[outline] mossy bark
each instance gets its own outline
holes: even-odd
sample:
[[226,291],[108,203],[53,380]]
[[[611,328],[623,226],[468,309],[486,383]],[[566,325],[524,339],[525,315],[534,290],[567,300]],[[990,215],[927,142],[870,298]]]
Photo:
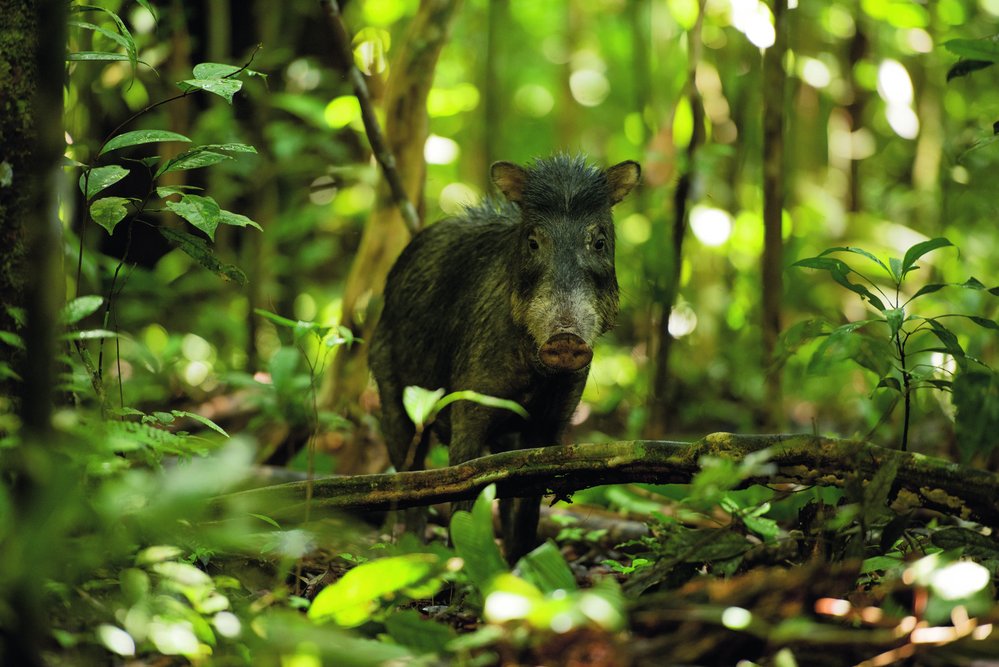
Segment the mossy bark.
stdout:
[[[747,479],[745,483],[795,483],[807,485],[843,486],[850,482],[869,482],[883,465],[898,465],[893,485],[893,507],[899,511],[918,506],[999,527],[999,475],[989,472],[914,453],[887,449],[862,442],[803,435],[741,435],[714,433],[692,443],[640,440],[527,449],[482,457],[454,467],[405,473],[367,475],[313,480],[312,509],[363,510],[374,511],[474,498],[486,485],[497,483],[497,497],[552,495],[567,497],[574,491],[598,485],[622,483],[688,483],[699,470],[702,457],[709,456],[738,460],[767,448],[776,470],[771,476]],[[230,494],[228,500],[265,501],[272,515],[292,516],[301,509],[307,482],[295,482]]]

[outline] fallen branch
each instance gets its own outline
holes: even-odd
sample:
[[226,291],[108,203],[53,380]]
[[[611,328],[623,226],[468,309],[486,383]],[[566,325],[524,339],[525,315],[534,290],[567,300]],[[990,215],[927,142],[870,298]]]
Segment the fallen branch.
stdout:
[[[861,442],[804,435],[738,435],[717,432],[692,443],[641,440],[559,446],[514,451],[482,457],[457,466],[409,473],[364,475],[313,480],[312,509],[379,511],[473,498],[486,486],[495,482],[499,498],[551,494],[564,499],[577,490],[605,484],[632,483],[687,483],[700,469],[699,460],[706,455],[736,460],[767,448],[777,472],[767,477],[748,479],[746,483],[794,483],[806,485],[842,486],[851,480],[869,480],[885,464],[898,463],[894,507],[901,511],[910,507],[922,507],[999,527],[999,478],[997,474],[914,453],[891,450]],[[307,482],[294,482],[224,495],[215,502],[235,501],[265,505],[272,516],[293,515],[304,507]]]

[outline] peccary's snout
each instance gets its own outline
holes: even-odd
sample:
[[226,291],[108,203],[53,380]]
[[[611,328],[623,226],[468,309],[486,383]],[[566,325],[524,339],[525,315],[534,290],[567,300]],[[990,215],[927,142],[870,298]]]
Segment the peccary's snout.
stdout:
[[538,354],[542,363],[549,368],[558,371],[576,371],[586,366],[591,362],[593,355],[593,350],[583,339],[573,333],[560,333],[551,337],[540,349]]

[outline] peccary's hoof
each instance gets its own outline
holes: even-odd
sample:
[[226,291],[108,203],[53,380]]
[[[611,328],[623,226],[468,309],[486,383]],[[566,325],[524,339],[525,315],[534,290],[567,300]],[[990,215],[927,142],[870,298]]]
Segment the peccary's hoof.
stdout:
[[544,365],[554,370],[565,371],[576,371],[586,366],[591,362],[593,354],[592,348],[583,341],[579,336],[569,333],[562,333],[554,335],[539,349],[539,358]]

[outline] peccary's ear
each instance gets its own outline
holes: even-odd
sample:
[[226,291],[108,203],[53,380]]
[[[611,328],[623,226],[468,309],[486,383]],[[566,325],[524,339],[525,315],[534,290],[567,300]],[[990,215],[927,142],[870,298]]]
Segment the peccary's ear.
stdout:
[[493,182],[510,202],[520,203],[523,197],[523,192],[527,177],[527,170],[511,162],[501,161],[493,164],[491,168],[491,177]]
[[612,204],[616,204],[625,198],[629,193],[638,183],[640,179],[641,169],[639,164],[631,160],[622,162],[607,169],[605,172],[610,192],[610,199]]

